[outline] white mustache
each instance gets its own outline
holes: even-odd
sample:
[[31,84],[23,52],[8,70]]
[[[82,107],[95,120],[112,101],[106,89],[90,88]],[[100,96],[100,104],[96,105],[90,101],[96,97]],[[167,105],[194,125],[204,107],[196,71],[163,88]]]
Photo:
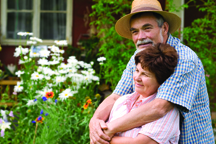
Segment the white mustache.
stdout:
[[149,39],[144,39],[146,40],[138,40],[136,44],[137,48],[138,46],[138,45],[142,44],[149,43],[151,42],[153,45],[153,41]]

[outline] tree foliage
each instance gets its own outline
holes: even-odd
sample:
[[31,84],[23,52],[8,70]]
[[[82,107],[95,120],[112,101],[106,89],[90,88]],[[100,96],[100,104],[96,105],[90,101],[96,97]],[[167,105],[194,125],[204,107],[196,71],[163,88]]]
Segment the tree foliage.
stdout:
[[[215,97],[212,95],[216,94],[216,88],[215,90],[216,82],[215,83],[216,75],[216,48],[215,50],[216,44],[216,26],[215,28],[216,20],[216,4],[214,0],[207,0],[205,1],[201,1],[204,2],[200,5],[196,5],[200,12],[201,11],[205,13],[205,16],[201,18],[196,19],[193,21],[191,26],[184,28],[183,32],[184,42],[187,45],[196,52],[199,57],[203,63],[206,75],[206,80],[210,99]],[[195,0],[192,3],[196,4]]]
[[131,1],[124,0],[112,0],[114,1],[106,0],[93,0],[95,1],[95,3],[92,7],[93,11],[90,15],[91,17],[95,17],[95,20],[90,24],[92,25],[96,25],[98,32],[98,37],[100,37],[100,47],[99,51],[100,55],[102,55],[106,57],[105,69],[104,74],[104,78],[107,82],[111,83],[111,88],[114,89],[118,82],[119,81],[124,69],[126,68],[126,65],[130,58],[133,54],[135,50],[135,48],[133,42],[122,37],[117,34],[115,30],[115,24],[117,20],[118,19],[124,15],[125,15],[130,12],[130,9]]

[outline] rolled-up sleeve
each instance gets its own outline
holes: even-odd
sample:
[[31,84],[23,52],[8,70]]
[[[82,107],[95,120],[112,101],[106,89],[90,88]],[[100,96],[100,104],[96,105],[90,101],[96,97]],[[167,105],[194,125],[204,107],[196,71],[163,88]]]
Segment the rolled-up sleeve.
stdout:
[[179,60],[179,61],[174,73],[159,87],[157,97],[155,98],[160,98],[171,102],[177,105],[182,111],[187,112],[191,109],[192,105],[197,94],[199,89],[201,76],[201,68],[200,71],[196,61],[188,60]]

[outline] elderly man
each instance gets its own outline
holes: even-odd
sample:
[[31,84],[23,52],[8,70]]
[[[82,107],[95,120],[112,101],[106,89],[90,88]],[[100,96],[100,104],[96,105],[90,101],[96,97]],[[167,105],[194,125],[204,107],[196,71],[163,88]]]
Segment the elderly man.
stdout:
[[[187,143],[185,144],[194,143],[214,143],[214,138],[211,120],[208,95],[206,85],[204,70],[202,63],[195,53],[188,47],[182,44],[179,39],[172,37],[171,33],[178,29],[180,25],[180,18],[174,14],[162,10],[160,3],[156,0],[133,0],[131,13],[123,17],[118,20],[115,27],[118,34],[133,41],[136,46],[137,50],[128,63],[126,68],[117,86],[111,95],[104,100],[97,109],[89,124],[90,132],[90,139],[92,144],[95,143],[108,144],[110,140],[115,133],[125,131],[145,124],[156,120],[162,117],[174,107],[174,105],[178,108],[182,116],[181,129],[181,133],[179,143]],[[178,53],[179,57],[177,66],[173,74],[159,87],[156,98],[149,103],[145,104],[133,111],[109,123],[105,123],[108,117],[114,103],[120,96],[134,92],[133,73],[136,67],[134,61],[134,55],[140,50],[157,43],[166,43],[174,47]],[[106,128],[110,131],[107,133]]]

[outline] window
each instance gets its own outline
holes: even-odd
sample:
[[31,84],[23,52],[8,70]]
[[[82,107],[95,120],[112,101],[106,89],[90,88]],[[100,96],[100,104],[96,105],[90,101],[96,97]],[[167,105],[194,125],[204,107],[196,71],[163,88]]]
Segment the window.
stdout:
[[72,0],[1,0],[1,45],[17,45],[26,41],[24,40],[20,40],[20,37],[16,34],[19,32],[32,32],[34,36],[43,39],[43,44],[53,44],[53,40],[67,40],[71,45],[72,41],[72,9],[73,5]]

